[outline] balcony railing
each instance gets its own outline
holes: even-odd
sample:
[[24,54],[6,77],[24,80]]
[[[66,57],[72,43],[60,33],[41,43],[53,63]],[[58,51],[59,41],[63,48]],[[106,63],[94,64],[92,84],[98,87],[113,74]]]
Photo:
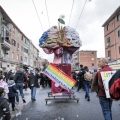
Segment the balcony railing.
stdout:
[[3,26],[5,30],[6,29],[7,32],[10,32],[10,30],[8,26],[4,24]]
[[5,38],[2,38],[1,43],[2,46],[8,49],[10,49],[11,45],[10,44],[10,40]]
[[9,55],[6,55],[2,54],[1,53],[0,58],[2,58],[2,60],[9,61],[10,59]]

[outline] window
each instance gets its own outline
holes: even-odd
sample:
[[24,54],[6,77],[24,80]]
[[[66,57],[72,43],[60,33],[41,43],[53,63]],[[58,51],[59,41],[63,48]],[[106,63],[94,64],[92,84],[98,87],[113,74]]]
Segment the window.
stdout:
[[25,37],[25,41],[24,41],[26,45],[28,45],[28,41]]
[[5,37],[4,32],[4,27],[2,27],[2,32],[1,37]]
[[20,37],[20,34],[18,30],[18,37]]
[[19,43],[17,43],[17,48],[19,48]]
[[120,29],[118,32],[118,37],[120,37]]
[[111,51],[112,50],[108,51],[108,57],[111,57]]
[[120,53],[120,45],[119,47],[119,55]]
[[14,26],[12,31],[15,33],[15,28]]
[[23,46],[21,46],[21,51],[23,51]]
[[27,57],[24,57],[24,62],[28,63],[27,62]]
[[110,25],[108,23],[107,28],[108,31],[110,29]]
[[94,52],[92,52],[92,55],[94,55]]
[[117,21],[120,21],[120,13],[117,17]]
[[12,52],[12,58],[14,58],[14,52]]
[[94,63],[92,63],[92,66],[94,66]]
[[21,57],[21,62],[23,59],[21,55]]
[[110,43],[110,37],[107,38],[107,43]]
[[24,37],[22,36],[21,40],[22,39],[23,42]]
[[24,52],[27,53],[28,53],[28,49],[24,48]]
[[13,38],[12,41],[12,45],[16,46],[16,42]]
[[36,66],[36,61],[34,61],[34,66]]
[[111,46],[110,45],[110,37],[108,37],[107,40],[107,47]]
[[19,55],[17,53],[17,60],[19,60]]

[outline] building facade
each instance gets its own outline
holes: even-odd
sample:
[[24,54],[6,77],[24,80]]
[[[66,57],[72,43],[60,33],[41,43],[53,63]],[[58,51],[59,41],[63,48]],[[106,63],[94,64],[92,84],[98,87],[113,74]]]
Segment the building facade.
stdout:
[[72,67],[73,71],[75,70],[79,70],[80,68],[80,64],[82,64],[84,66],[88,66],[89,70],[91,70],[92,72],[93,69],[98,67],[97,64],[97,51],[87,51],[89,50],[84,51],[86,50],[82,50],[77,52],[73,55]]
[[39,55],[39,50],[35,47],[30,39],[26,37],[26,36],[17,26],[11,19],[7,14],[4,9],[0,6],[0,68],[4,70],[8,70],[8,72],[11,68],[14,72],[17,65],[19,65],[25,69],[29,69],[27,68],[31,67],[33,68],[38,67],[38,62],[39,62],[37,58]]
[[109,60],[109,65],[111,65],[120,64],[120,5],[116,10],[107,20],[103,25],[104,29],[104,34],[105,50],[105,55]]

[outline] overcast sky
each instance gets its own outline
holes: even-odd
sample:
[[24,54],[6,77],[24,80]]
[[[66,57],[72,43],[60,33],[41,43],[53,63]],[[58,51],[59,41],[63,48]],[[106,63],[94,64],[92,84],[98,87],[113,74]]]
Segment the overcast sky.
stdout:
[[[104,49],[104,30],[102,26],[103,24],[108,18],[120,5],[120,0],[90,0],[92,1],[87,0],[84,10],[81,17],[78,25],[76,29],[79,33],[80,37],[82,41],[82,46],[79,50],[97,50],[97,57],[103,57],[105,56]],[[49,29],[49,24],[46,11],[45,0],[34,0],[40,19],[42,24],[43,30],[42,29],[35,10],[32,0],[0,0],[0,4],[10,17],[26,36],[30,39],[31,39],[34,44],[40,51],[40,56],[44,58],[47,58],[51,63],[53,60],[53,55],[48,55],[43,52],[39,47],[39,38],[41,37],[42,33],[48,29]],[[70,19],[70,22],[69,26],[73,28],[75,28],[77,24],[81,11],[85,2],[85,0],[74,0],[74,4],[71,19],[70,18],[70,13],[71,11],[73,0],[46,0],[49,17],[50,25],[50,27],[58,24],[57,21],[60,15],[65,15],[65,21],[67,26],[68,24]]]

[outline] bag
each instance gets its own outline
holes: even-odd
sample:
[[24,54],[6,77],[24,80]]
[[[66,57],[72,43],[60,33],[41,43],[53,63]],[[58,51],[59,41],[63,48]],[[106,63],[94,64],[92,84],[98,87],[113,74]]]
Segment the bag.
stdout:
[[84,75],[84,79],[87,81],[91,81],[92,79],[92,74],[90,72],[86,72]]

